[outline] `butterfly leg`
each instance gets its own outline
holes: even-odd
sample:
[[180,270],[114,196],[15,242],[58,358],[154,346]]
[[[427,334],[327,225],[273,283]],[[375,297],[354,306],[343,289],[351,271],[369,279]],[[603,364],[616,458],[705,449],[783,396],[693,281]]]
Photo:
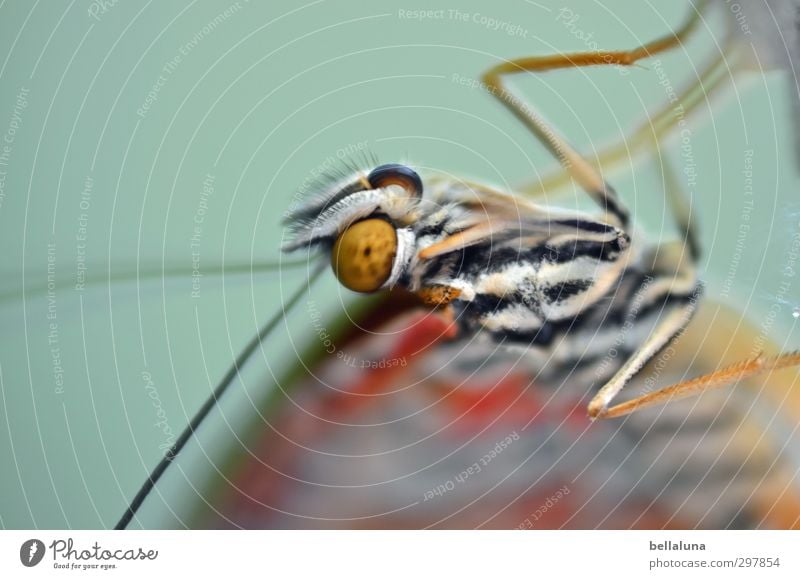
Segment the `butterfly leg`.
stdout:
[[[621,163],[630,160],[639,154],[652,149],[675,127],[679,119],[687,117],[715,94],[730,81],[732,68],[727,48],[723,47],[715,58],[703,68],[693,83],[681,91],[676,97],[661,105],[659,109],[642,121],[640,125],[635,131],[619,140],[601,147],[590,159],[591,164],[599,169],[608,170]],[[541,177],[519,185],[514,190],[531,197],[540,197],[568,184],[571,176],[562,167]],[[734,43],[729,39],[726,46]]]
[[610,220],[624,227],[628,220],[627,211],[621,206],[613,189],[604,182],[598,170],[569,145],[561,136],[557,134],[529,104],[504,83],[504,77],[524,72],[543,72],[555,69],[599,65],[630,66],[641,60],[680,45],[696,26],[707,1],[701,1],[688,20],[680,30],[634,49],[626,51],[601,51],[523,58],[504,62],[488,70],[483,76],[483,80],[491,94],[497,98],[519,118],[560,162],[563,168],[595,201],[601,208],[605,209]]
[[800,350],[790,353],[769,357],[759,354],[754,357],[728,366],[714,372],[669,386],[608,408],[605,398],[592,407],[590,403],[589,415],[595,418],[611,418],[623,416],[644,408],[692,396],[731,384],[739,380],[748,378],[755,375],[785,368],[800,366]]
[[[699,255],[699,245],[696,238],[691,209],[665,159],[661,159],[661,168],[668,200],[682,238],[680,242],[663,244],[653,251],[652,272],[656,280],[646,290],[663,300],[665,313],[652,333],[619,370],[601,389],[589,403],[588,414],[593,418],[611,418],[623,416],[644,408],[695,395],[730,384],[742,379],[771,371],[800,365],[800,351],[769,357],[759,354],[746,360],[729,365],[711,373],[678,383],[612,406],[611,402],[631,379],[640,371],[649,360],[678,335],[688,323],[695,310],[699,286],[697,280],[695,262]],[[676,297],[679,305],[669,307]]]

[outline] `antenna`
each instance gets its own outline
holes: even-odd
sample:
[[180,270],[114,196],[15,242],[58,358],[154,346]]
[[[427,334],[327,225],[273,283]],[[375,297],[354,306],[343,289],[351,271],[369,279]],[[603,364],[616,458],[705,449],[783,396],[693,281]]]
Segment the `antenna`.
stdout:
[[210,412],[217,404],[239,373],[239,369],[246,363],[261,343],[274,329],[283,318],[286,312],[292,309],[302,296],[319,276],[324,269],[325,263],[320,262],[303,285],[298,289],[272,318],[257,333],[238,356],[214,390],[183,431],[173,446],[165,455],[153,470],[145,481],[116,525],[114,530],[121,530],[126,528],[168,467],[180,452]]

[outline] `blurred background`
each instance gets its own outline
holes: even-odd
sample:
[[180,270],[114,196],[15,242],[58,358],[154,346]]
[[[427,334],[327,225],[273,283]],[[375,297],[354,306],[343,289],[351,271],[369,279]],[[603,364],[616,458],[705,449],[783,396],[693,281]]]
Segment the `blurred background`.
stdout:
[[[48,3],[11,0],[0,4],[0,351],[0,528],[88,528],[113,526],[149,472],[255,332],[309,276],[306,264],[266,271],[263,264],[281,261],[282,215],[292,202],[311,194],[317,174],[374,153],[381,162],[409,162],[421,171],[476,178],[506,188],[545,177],[554,169],[553,158],[474,81],[500,59],[583,50],[631,48],[678,28],[693,8],[689,2],[571,1],[458,2],[458,7],[423,3],[317,1],[140,3],[125,0]],[[760,68],[735,74],[728,68],[725,86],[702,104],[662,146],[692,200],[705,252],[702,264],[710,298],[735,307],[743,318],[764,325],[769,337],[789,350],[798,346],[799,283],[790,274],[800,223],[792,93],[795,79],[784,70],[769,70],[770,40],[731,3],[719,1],[684,46],[630,69],[583,69],[515,79],[516,84],[579,150],[589,152],[626,137],[723,50],[725,32],[738,26],[745,43],[758,41]],[[140,513],[143,526],[180,526],[205,499],[205,487],[267,403],[280,404],[275,382],[300,365],[298,353],[315,341],[307,309],[296,308],[257,352],[231,391]],[[621,162],[606,173],[641,225],[657,239],[673,236],[655,164],[646,154]],[[328,325],[359,302],[326,273],[312,290],[313,302]],[[571,185],[547,200],[568,207],[590,207]]]

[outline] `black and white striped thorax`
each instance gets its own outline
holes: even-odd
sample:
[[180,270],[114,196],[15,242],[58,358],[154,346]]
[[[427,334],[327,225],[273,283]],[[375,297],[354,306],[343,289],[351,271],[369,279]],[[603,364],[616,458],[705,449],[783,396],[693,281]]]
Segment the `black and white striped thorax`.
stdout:
[[[571,317],[547,320],[529,328],[514,325],[516,319],[525,319],[527,306],[513,295],[504,298],[481,296],[470,302],[454,301],[457,319],[466,336],[473,336],[470,348],[463,350],[456,344],[449,354],[468,376],[477,369],[496,365],[501,376],[509,367],[523,365],[540,386],[558,388],[566,380],[597,388],[605,383],[657,328],[660,319],[673,308],[697,304],[702,286],[693,280],[671,277],[643,267],[638,263],[626,268],[604,296]],[[510,321],[503,327],[487,327],[484,320],[497,318]],[[505,357],[496,352],[499,344],[509,353]],[[470,310],[486,311],[481,317]]]
[[363,176],[340,185],[288,217],[295,238],[283,247],[288,250],[315,245],[328,250],[346,229],[359,220],[377,217],[387,220],[397,232],[397,247],[390,273],[382,288],[399,286],[416,293],[430,288],[444,288],[461,327],[468,332],[482,331],[498,341],[550,352],[558,347],[591,360],[634,317],[644,332],[664,309],[690,300],[697,290],[696,280],[656,271],[651,253],[616,225],[579,211],[554,210],[489,188],[442,180],[422,194],[394,182],[383,188],[369,188],[371,179]]

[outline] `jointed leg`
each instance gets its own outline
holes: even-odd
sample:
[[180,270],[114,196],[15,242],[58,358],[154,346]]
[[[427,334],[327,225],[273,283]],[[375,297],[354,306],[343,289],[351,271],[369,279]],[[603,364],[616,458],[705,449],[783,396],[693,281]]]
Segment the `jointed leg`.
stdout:
[[[609,405],[624,387],[645,365],[655,355],[678,335],[689,322],[697,306],[697,294],[699,289],[695,261],[698,255],[692,250],[697,248],[697,242],[694,237],[694,226],[686,198],[665,158],[660,157],[657,161],[661,170],[666,196],[682,238],[679,242],[661,244],[653,250],[651,261],[645,264],[657,279],[645,289],[652,296],[682,297],[685,301],[676,307],[664,306],[664,314],[653,332],[606,384],[601,389],[589,403],[588,413],[592,418],[609,417]],[[644,299],[650,296],[646,294],[640,297]],[[651,297],[651,302],[659,299]]]
[[589,412],[592,417],[611,418],[627,415],[637,410],[663,403],[677,400],[706,392],[761,373],[800,365],[800,351],[790,353],[772,357],[759,355],[751,359],[736,363],[715,372],[663,388],[657,391],[617,405],[593,414],[591,408]]
[[[675,173],[666,157],[660,155],[656,160],[673,217],[681,239],[681,244],[686,251],[682,251],[679,260],[691,259],[693,265],[699,258],[701,253],[699,241],[696,234],[697,229],[693,211],[688,199],[675,177]],[[678,264],[677,269],[683,268],[683,264]]]
[[680,333],[683,328],[688,324],[696,308],[696,303],[690,302],[668,311],[660,320],[657,327],[645,341],[631,356],[625,363],[591,400],[587,408],[587,412],[591,418],[600,418],[608,416],[610,404],[623,388],[647,363],[654,356]]
[[[750,359],[727,366],[717,371],[646,394],[613,406],[609,405],[623,388],[644,366],[653,356],[679,334],[689,321],[696,307],[696,300],[690,299],[685,303],[669,310],[659,322],[655,330],[623,366],[601,389],[588,405],[588,414],[593,418],[611,418],[623,416],[650,406],[699,394],[761,373],[800,365],[800,351],[767,358],[760,354]],[[695,261],[699,254],[699,246],[695,237],[691,211],[666,161],[662,159],[661,166],[667,195],[680,232],[683,238],[681,242],[661,245],[654,251],[653,272],[660,277],[648,289],[657,295],[686,296],[696,292],[697,284]]]
[[[601,170],[607,170],[619,163],[655,147],[675,126],[679,119],[687,117],[725,85],[731,74],[730,63],[727,57],[723,57],[734,44],[729,40],[720,53],[700,74],[695,82],[681,92],[674,101],[670,100],[651,116],[646,119],[633,133],[610,145],[605,145],[588,161],[595,167]],[[538,197],[557,189],[567,184],[571,178],[569,172],[560,168],[541,178],[520,185],[514,189],[525,195]]]
[[614,192],[604,181],[598,171],[578,153],[560,136],[520,97],[504,85],[503,78],[508,75],[524,72],[540,72],[561,68],[598,65],[631,65],[642,59],[662,52],[680,44],[696,25],[701,11],[707,2],[702,0],[698,7],[679,31],[629,51],[590,52],[549,56],[523,58],[499,64],[485,73],[483,79],[489,91],[516,115],[560,162],[569,175],[606,211],[610,221],[624,227],[628,220],[627,211],[620,205]]

